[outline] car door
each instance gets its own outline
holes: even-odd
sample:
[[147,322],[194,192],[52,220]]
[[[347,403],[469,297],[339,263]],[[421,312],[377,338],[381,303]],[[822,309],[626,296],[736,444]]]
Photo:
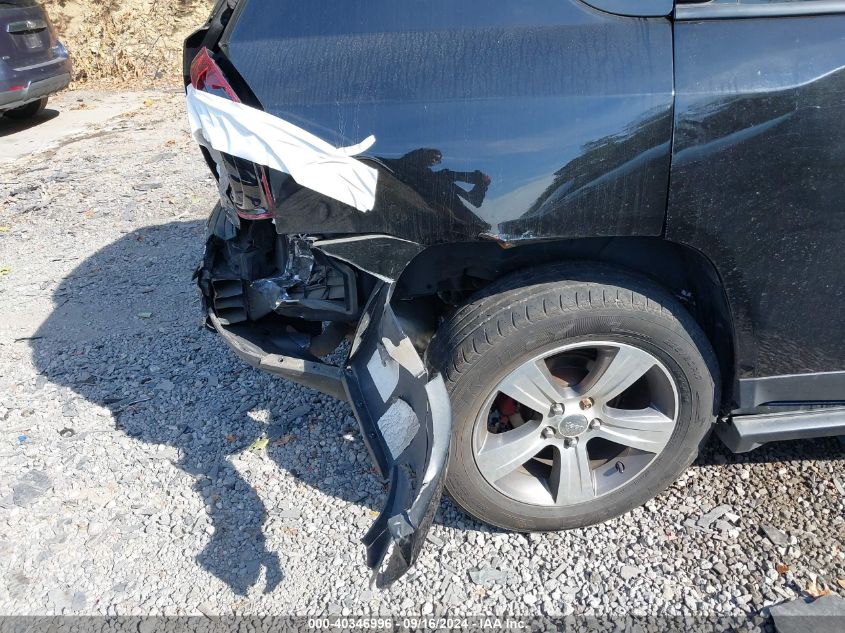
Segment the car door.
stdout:
[[677,3],[675,16],[676,112],[667,237],[690,245],[707,255],[716,265],[723,278],[737,325],[737,364],[740,379],[737,412],[752,412],[762,405],[801,406],[845,400],[845,274],[840,259],[845,241],[845,42],[845,2],[717,1],[702,3]]

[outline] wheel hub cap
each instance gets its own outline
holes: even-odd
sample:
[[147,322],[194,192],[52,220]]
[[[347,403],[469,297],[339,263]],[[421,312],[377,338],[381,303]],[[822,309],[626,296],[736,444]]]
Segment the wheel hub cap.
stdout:
[[559,434],[564,437],[569,438],[577,437],[585,432],[589,429],[589,421],[586,416],[579,414],[562,415],[557,421],[557,429]]

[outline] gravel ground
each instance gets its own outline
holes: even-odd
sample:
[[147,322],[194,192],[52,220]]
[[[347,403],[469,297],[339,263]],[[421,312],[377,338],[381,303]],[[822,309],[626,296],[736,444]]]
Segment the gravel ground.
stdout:
[[[0,613],[10,615],[67,614],[516,614],[753,616],[750,628],[763,630],[768,606],[795,598],[816,579],[845,594],[835,581],[845,577],[845,448],[835,439],[766,447],[746,456],[732,456],[713,440],[700,460],[664,495],[628,515],[596,527],[549,535],[504,534],[467,518],[444,499],[417,569],[389,591],[370,590],[359,540],[381,506],[386,489],[372,471],[350,410],[341,402],[244,367],[200,322],[199,300],[190,278],[201,252],[204,220],[216,190],[187,132],[179,94],[160,93],[138,109],[64,141],[51,151],[11,163],[0,177]],[[248,450],[262,436],[270,439],[267,450]]]

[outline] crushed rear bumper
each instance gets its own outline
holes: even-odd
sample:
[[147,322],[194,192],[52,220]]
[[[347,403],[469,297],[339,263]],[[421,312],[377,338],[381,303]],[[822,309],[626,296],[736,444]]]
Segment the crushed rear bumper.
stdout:
[[390,305],[393,285],[383,284],[375,290],[367,307],[348,362],[344,384],[373,460],[380,472],[390,483],[386,507],[363,539],[367,549],[367,564],[374,572],[374,580],[378,586],[388,585],[403,575],[416,561],[436,512],[442,492],[451,433],[451,409],[445,384],[439,375],[432,378],[401,326]]
[[380,280],[375,286],[361,317],[349,356],[343,367],[330,365],[311,355],[289,334],[254,323],[226,324],[209,308],[207,321],[240,358],[251,366],[291,380],[349,402],[357,417],[363,439],[380,474],[390,482],[384,509],[364,538],[367,564],[373,571],[373,583],[381,587],[389,585],[407,572],[414,564],[423,546],[441,498],[451,434],[451,408],[444,382],[439,375],[431,375],[393,311],[390,301],[394,287],[394,282]]

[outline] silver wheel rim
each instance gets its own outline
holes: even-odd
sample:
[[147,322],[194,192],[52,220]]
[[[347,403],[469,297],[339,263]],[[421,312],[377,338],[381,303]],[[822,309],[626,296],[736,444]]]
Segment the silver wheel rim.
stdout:
[[476,421],[472,436],[474,460],[481,476],[499,492],[519,502],[537,506],[565,507],[591,501],[618,490],[643,474],[664,450],[676,429],[679,409],[678,389],[669,371],[655,356],[637,347],[618,342],[599,341],[572,344],[552,349],[525,362],[502,379],[487,399]]

